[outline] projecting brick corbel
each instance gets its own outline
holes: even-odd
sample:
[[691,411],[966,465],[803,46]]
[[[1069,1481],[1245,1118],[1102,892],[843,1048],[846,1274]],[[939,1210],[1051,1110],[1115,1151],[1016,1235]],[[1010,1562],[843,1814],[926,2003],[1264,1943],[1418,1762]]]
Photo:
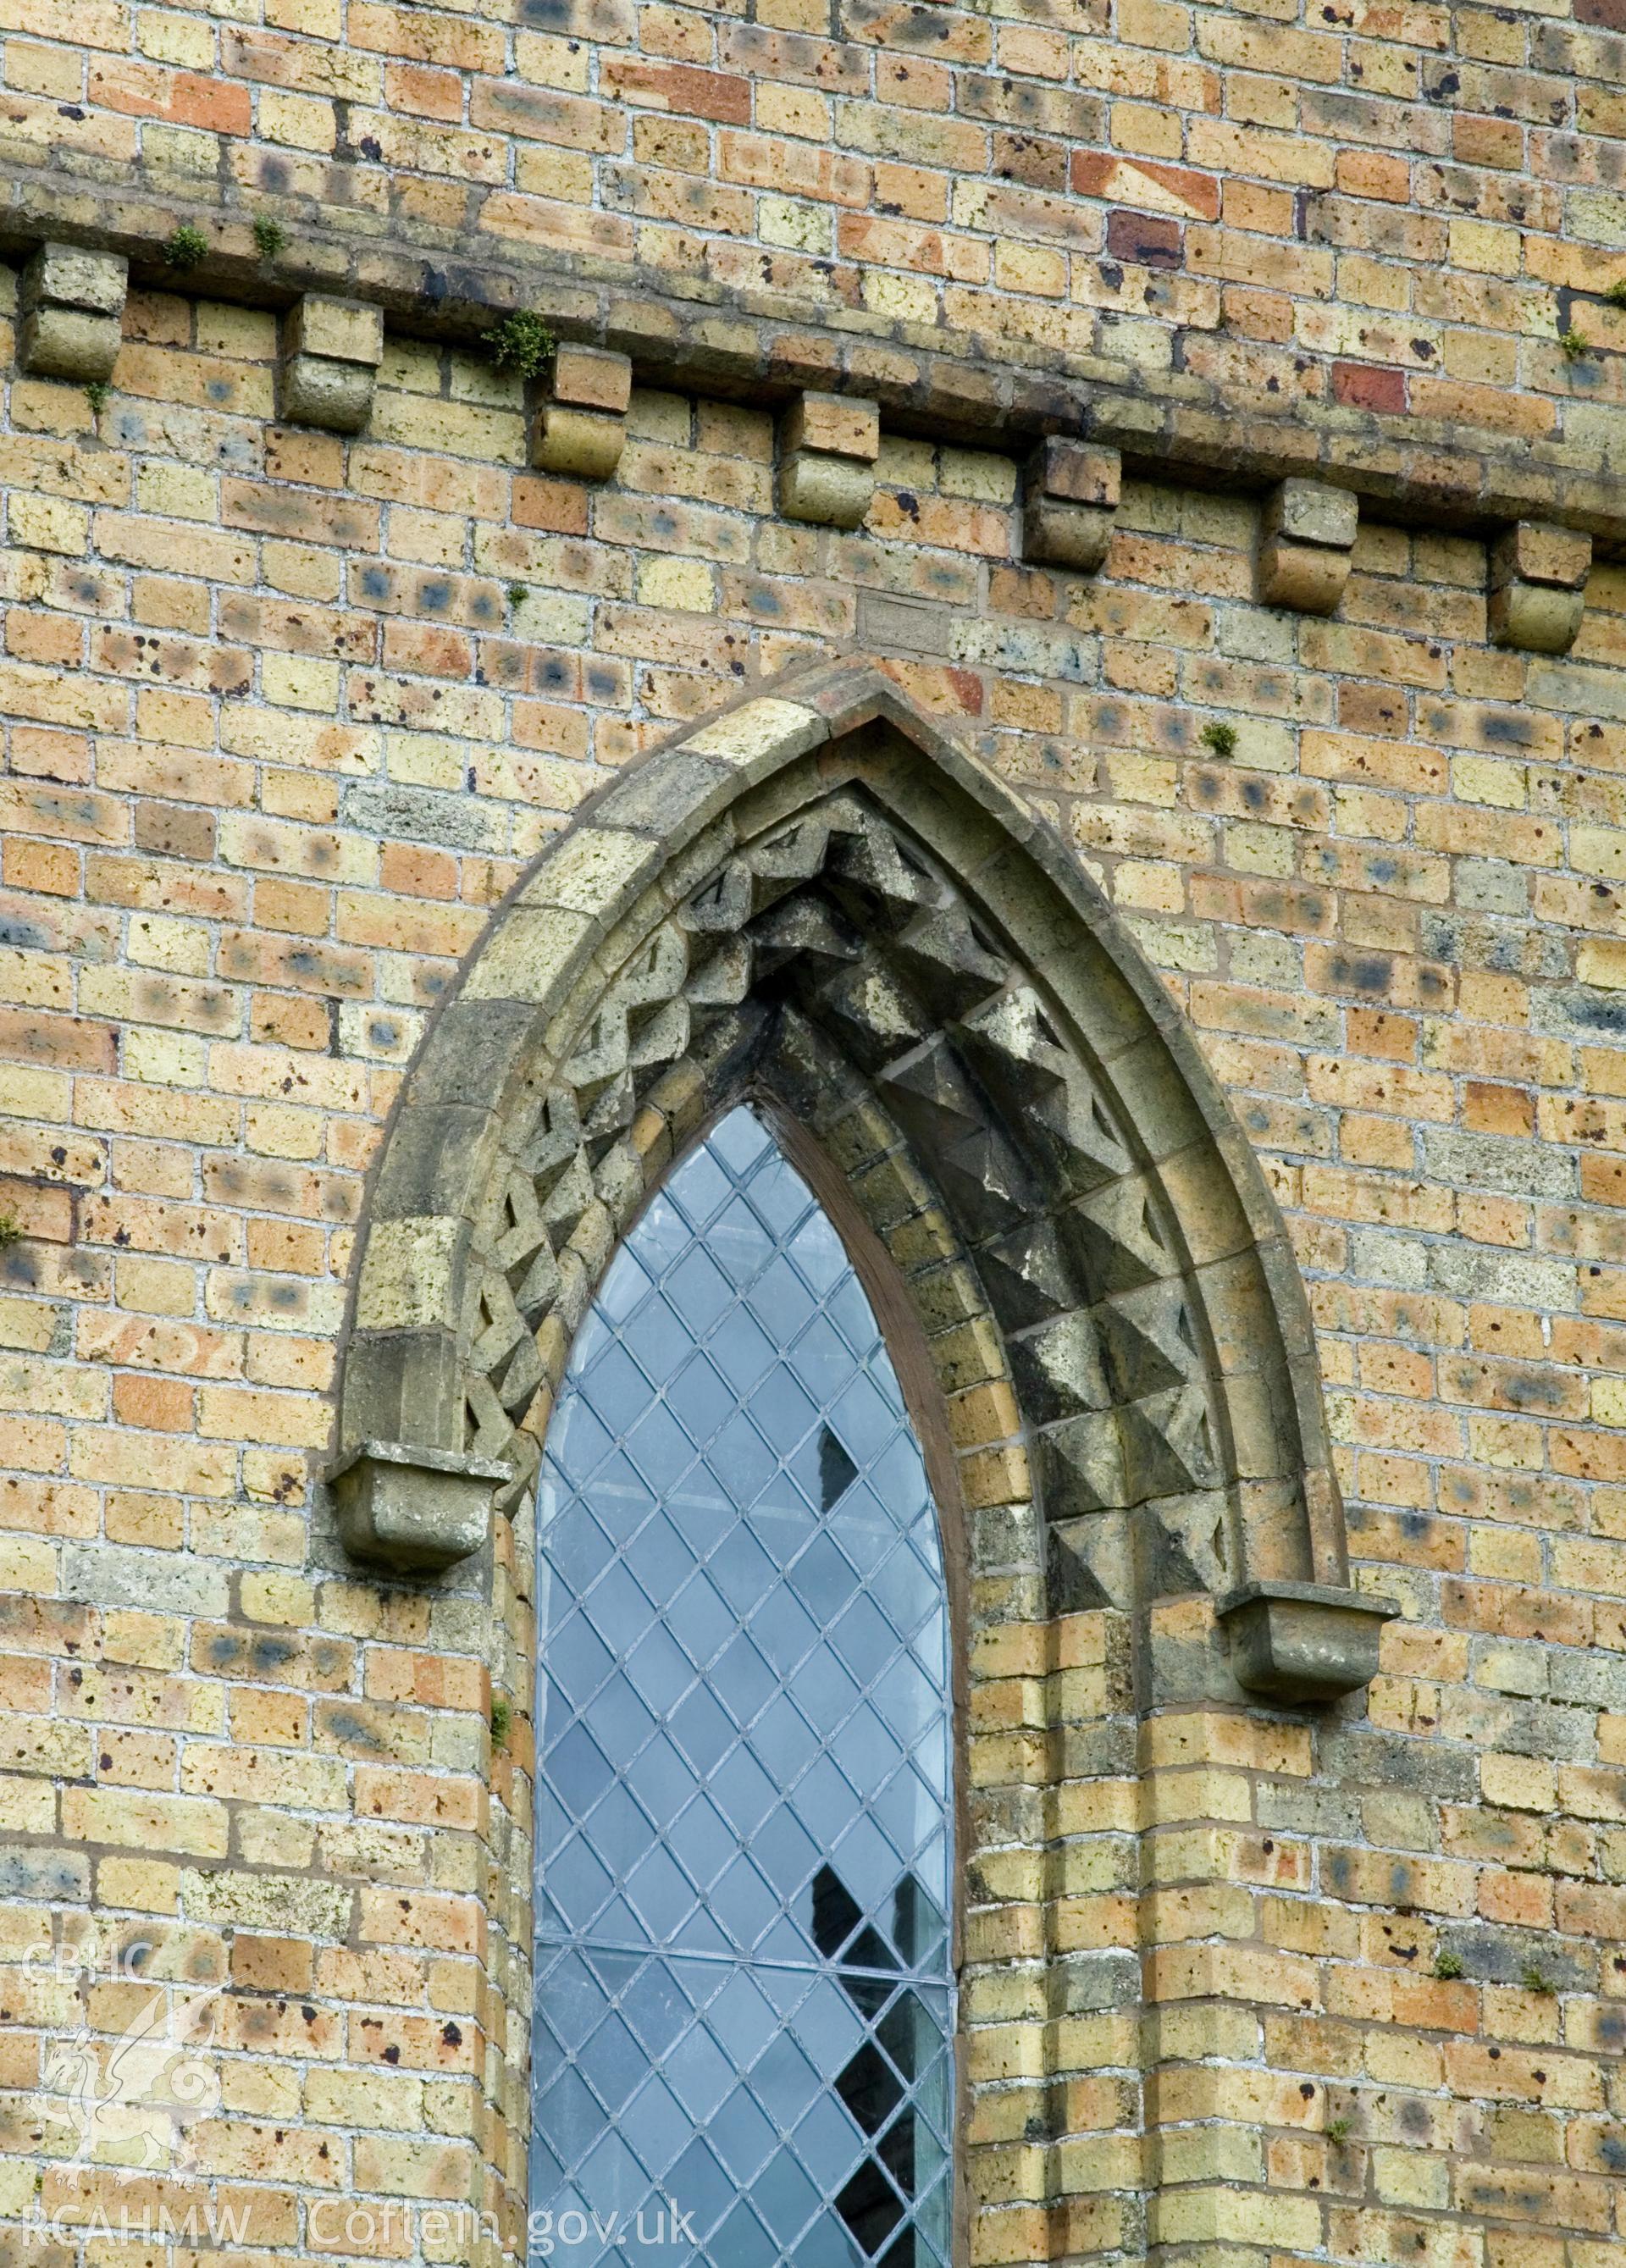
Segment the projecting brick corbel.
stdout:
[[1024,477],[1023,556],[1027,560],[1093,573],[1100,568],[1107,556],[1121,493],[1121,459],[1118,452],[1052,436],[1041,442],[1028,460]]
[[18,366],[28,374],[88,384],[108,380],[121,345],[129,262],[121,256],[49,242],[40,247],[23,271],[19,295]]
[[284,319],[278,412],[284,420],[345,433],[360,432],[370,416],[378,368],[384,354],[382,311],[364,302],[308,293],[291,308]]
[[633,369],[628,356],[563,343],[555,350],[550,396],[537,406],[532,429],[531,462],[540,468],[586,480],[605,481],[616,472],[624,446]]
[[848,529],[857,527],[865,518],[874,494],[879,445],[879,412],[874,401],[808,391],[797,397],[783,416],[779,438],[778,502],[781,513],[794,520]]
[[1262,603],[1314,615],[1329,615],[1336,609],[1347,585],[1358,523],[1358,501],[1353,493],[1313,480],[1289,477],[1270,492],[1263,512],[1258,562],[1258,596]]
[[1489,628],[1497,644],[1543,653],[1567,652],[1579,630],[1585,609],[1586,585],[1592,562],[1593,544],[1591,536],[1549,523],[1522,520],[1507,528],[1490,549]]

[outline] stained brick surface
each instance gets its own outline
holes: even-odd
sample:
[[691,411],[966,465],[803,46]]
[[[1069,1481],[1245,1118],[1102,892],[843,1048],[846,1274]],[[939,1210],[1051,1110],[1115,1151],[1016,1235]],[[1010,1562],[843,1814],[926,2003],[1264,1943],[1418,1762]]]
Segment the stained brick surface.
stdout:
[[[774,6],[750,22],[728,11],[608,0],[550,8],[453,10],[307,0],[231,12],[62,2],[40,25],[11,9],[0,148],[28,166],[50,146],[68,168],[136,168],[155,186],[214,182],[399,218],[459,238],[638,263],[652,278],[775,291],[891,324],[944,325],[990,342],[1080,350],[1151,370],[1177,366],[1293,395],[1413,411],[1536,440],[1613,408],[1626,317],[1602,296],[1626,270],[1614,143],[1620,129],[1621,29],[1608,11],[1361,4],[1315,10],[1273,0],[1241,13],[1168,0],[1091,0],[1070,12],[1007,20],[945,5]],[[1605,352],[1575,365],[1556,343],[1571,328]]]
[[[776,405],[636,385],[618,474],[598,489],[528,470],[523,389],[477,353],[388,331],[369,430],[354,439],[274,423],[276,311],[163,288],[155,244],[132,291],[110,397],[13,374],[0,440],[7,538],[0,568],[0,2227],[58,2217],[36,2259],[68,2262],[87,2211],[146,2197],[140,2123],[90,2147],[38,2091],[63,2037],[118,2038],[149,1989],[95,1965],[138,1939],[165,1990],[226,1984],[207,2047],[212,2088],[163,2194],[249,2214],[239,2255],[454,2259],[480,2246],[412,2217],[436,2200],[514,2207],[524,2152],[524,1856],[531,1755],[523,1567],[500,1567],[496,1621],[469,1590],[387,1586],[345,1566],[312,1524],[368,1169],[427,1020],[525,864],[614,770],[741,688],[838,644],[864,650],[1024,794],[1098,880],[1189,1018],[1283,1203],[1309,1284],[1359,1580],[1400,1602],[1371,1692],[1319,1716],[1173,1704],[1137,1728],[1129,1633],[1109,1614],[980,1628],[970,1648],[966,2132],[979,2264],[1183,2248],[1217,2261],[1600,2268],[1626,2238],[1621,2051],[1626,1914],[1626,571],[1601,544],[1574,652],[1544,658],[1486,643],[1486,528],[1365,508],[1337,615],[1309,620],[1254,600],[1260,493],[1130,468],[1099,577],[1023,564],[1018,441],[966,447],[883,429],[874,504],[850,535],[776,516]],[[1552,436],[1617,447],[1626,234],[1619,159],[1626,20],[1613,0],[1559,11],[1369,4],[1227,10],[1139,0],[1006,18],[939,6],[489,8],[283,0],[237,9],[0,0],[0,159],[201,196],[224,183],[482,241],[637,263],[658,282],[760,291],[924,344],[943,327],[997,348],[1222,379],[1249,398],[1464,422],[1535,454]],[[1170,1602],[1143,1638],[1160,1660],[1202,1643],[1207,1602]],[[358,2195],[379,2209],[365,2237],[320,2207]],[[489,1728],[493,1673],[516,1713],[502,1745]],[[152,2256],[98,2239],[94,2268]]]

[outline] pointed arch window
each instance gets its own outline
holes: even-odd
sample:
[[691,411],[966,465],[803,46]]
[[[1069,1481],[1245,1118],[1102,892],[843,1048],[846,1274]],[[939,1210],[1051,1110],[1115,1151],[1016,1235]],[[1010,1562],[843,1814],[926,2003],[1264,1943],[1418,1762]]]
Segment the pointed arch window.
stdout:
[[692,2262],[720,2268],[939,2268],[950,2257],[954,1988],[951,1929],[953,1806],[948,1604],[939,1526],[919,1444],[875,1314],[835,1227],[759,1116],[739,1108],[681,1162],[626,1238],[578,1336],[549,1433],[538,1498],[539,1757],[531,2213],[555,2243],[569,2214],[573,2260]]

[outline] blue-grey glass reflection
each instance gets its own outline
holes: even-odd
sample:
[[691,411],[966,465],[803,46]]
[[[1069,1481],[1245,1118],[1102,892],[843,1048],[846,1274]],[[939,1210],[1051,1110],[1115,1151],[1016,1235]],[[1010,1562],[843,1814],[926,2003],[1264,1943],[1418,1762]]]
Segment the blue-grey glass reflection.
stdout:
[[578,1341],[549,1435],[539,1501],[540,1746],[532,2207],[534,2257],[733,2268],[935,2268],[948,2258],[953,1981],[949,1938],[951,1786],[947,1610],[938,1528],[918,1447],[873,1313],[834,1228],[761,1123],[738,1108],[681,1166],[622,1244]]

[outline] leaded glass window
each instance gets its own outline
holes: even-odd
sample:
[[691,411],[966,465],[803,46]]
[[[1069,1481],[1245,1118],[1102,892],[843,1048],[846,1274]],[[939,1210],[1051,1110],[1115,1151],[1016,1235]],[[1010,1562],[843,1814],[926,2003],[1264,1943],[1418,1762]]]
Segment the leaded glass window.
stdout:
[[531,2205],[533,2257],[739,2268],[935,2268],[949,2257],[953,1985],[950,1938],[952,1773],[947,1605],[938,1527],[918,1443],[874,1314],[835,1230],[761,1122],[739,1108],[681,1164],[620,1248],[577,1343],[551,1429],[539,1497],[539,1813]]

